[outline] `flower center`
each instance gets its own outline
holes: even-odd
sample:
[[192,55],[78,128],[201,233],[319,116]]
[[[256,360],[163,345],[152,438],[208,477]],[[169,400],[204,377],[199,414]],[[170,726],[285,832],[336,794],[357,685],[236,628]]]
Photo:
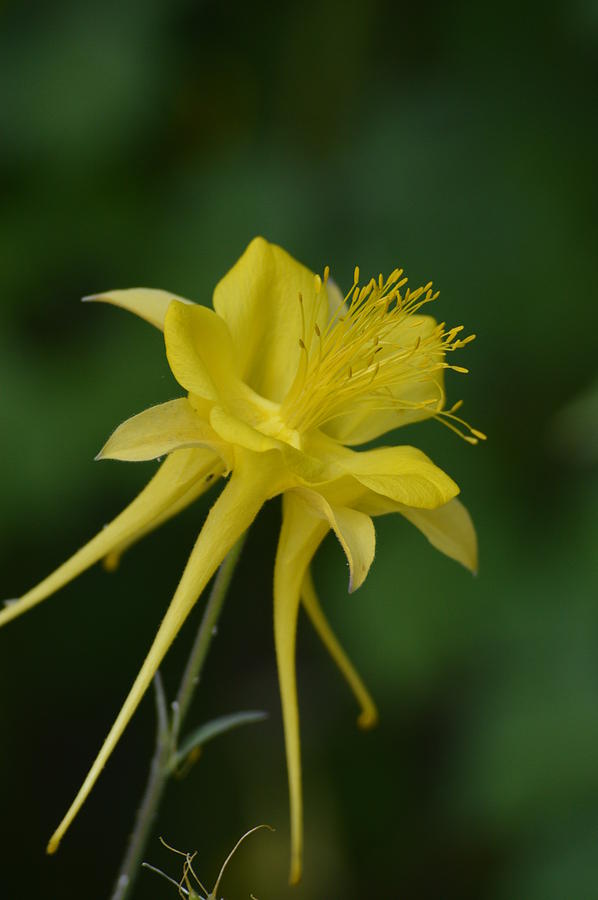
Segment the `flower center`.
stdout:
[[[448,368],[458,372],[468,372],[464,367],[447,364],[445,355],[470,343],[476,336],[460,337],[463,325],[446,330],[444,322],[434,326],[430,319],[416,315],[422,307],[436,300],[438,293],[432,290],[432,282],[411,292],[401,269],[395,269],[386,280],[381,275],[360,288],[359,271],[356,267],[352,288],[323,331],[317,324],[318,303],[323,296],[321,277],[315,276],[316,302],[313,306],[311,321],[306,321],[303,298],[299,295],[302,317],[302,332],[299,342],[302,353],[294,382],[281,406],[280,417],[292,431],[306,432],[354,410],[426,410],[473,443],[484,436],[453,415],[460,403],[446,411],[442,410],[444,396],[440,372]],[[470,432],[465,435],[458,425]],[[325,269],[324,284],[329,276]]]
[[270,414],[267,418],[255,427],[264,434],[285,442],[296,449],[301,449],[301,436],[298,430],[292,428],[284,421],[283,421],[278,413]]

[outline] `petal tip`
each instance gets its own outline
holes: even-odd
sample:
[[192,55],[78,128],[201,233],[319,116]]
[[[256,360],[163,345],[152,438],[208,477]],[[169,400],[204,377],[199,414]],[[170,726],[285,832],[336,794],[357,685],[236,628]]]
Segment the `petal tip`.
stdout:
[[373,709],[374,710],[363,711],[358,717],[357,721],[358,727],[362,730],[370,730],[377,726],[379,721],[377,710]]
[[254,248],[260,248],[264,249],[269,246],[269,242],[261,235],[256,235],[250,242],[247,249]]
[[468,569],[474,577],[477,577],[479,573],[479,560],[478,555],[477,540],[476,540],[472,551],[469,558],[465,563]]
[[361,587],[366,579],[369,570],[369,566],[362,562],[359,566],[358,571],[355,571],[353,566],[351,567],[350,572],[348,588],[348,593],[351,594]]
[[0,602],[0,628],[17,617],[24,611],[24,609],[20,602],[22,598],[11,598]]
[[56,852],[58,848],[60,843],[60,839],[54,835],[50,840],[46,848],[46,852],[48,855],[52,855]]
[[302,875],[302,868],[300,859],[296,859],[292,861],[289,876],[289,886],[296,886],[300,883]]

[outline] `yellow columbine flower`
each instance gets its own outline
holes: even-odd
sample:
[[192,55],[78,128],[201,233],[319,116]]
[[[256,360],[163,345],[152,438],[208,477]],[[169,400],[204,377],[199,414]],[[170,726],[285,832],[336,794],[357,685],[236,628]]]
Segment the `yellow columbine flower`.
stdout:
[[419,528],[435,547],[475,571],[476,538],[469,514],[456,498],[460,488],[419,450],[409,446],[385,447],[359,452],[349,449],[404,424],[431,417],[439,418],[472,442],[482,436],[444,408],[443,372],[447,368],[466,371],[446,363],[447,354],[471,341],[419,311],[436,297],[430,284],[411,292],[400,269],[360,287],[358,270],[345,300],[331,282],[312,273],[279,248],[257,237],[214,291],[214,311],[160,290],[136,289],[110,292],[92,297],[128,309],[164,331],[167,358],[175,378],[188,395],[143,411],[118,427],[97,457],[141,461],[167,456],[145,489],[116,519],[44,581],[0,612],[0,625],[31,608],[101,558],[112,569],[128,546],[198,498],[216,478],[230,476],[204,523],[167,612],[129,694],[77,796],[47,847],[53,853],[90,791],[182,625],[216,568],[268,499],[283,494],[283,518],[274,573],[274,631],[283,714],[291,808],[291,883],[300,878],[302,847],[301,776],[295,670],[295,636],[300,601],[353,691],[361,707],[359,725],[369,727],[377,720],[375,705],[330,629],[318,601],[310,575],[310,562],[327,532],[333,528],[349,561],[349,591],[362,585],[375,554],[373,516],[397,511]]

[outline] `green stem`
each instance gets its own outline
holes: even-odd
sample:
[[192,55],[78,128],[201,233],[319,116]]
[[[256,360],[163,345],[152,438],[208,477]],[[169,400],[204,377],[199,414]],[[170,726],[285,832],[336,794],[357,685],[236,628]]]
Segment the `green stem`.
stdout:
[[139,869],[145,846],[165,788],[172,771],[171,761],[176,751],[179,734],[201,676],[202,671],[218,621],[245,539],[245,534],[229,552],[222,563],[214,581],[205,610],[172,707],[172,717],[169,723],[166,700],[161,678],[158,672],[154,680],[157,714],[157,734],[155,751],[151,763],[148,779],[129,842],[111,896],[111,900],[124,900],[128,897]]
[[166,774],[172,751],[172,742],[161,675],[157,672],[154,681],[158,725],[157,729],[156,748],[151,762],[149,775],[142,800],[137,813],[134,828],[113,889],[111,900],[124,900],[131,889],[167,781]]
[[183,674],[173,707],[174,712],[173,731],[174,742],[177,742],[180,731],[201,676],[203,665],[213,637],[216,633],[218,620],[246,537],[244,534],[239,541],[232,547],[219,569],[215,579],[205,611]]

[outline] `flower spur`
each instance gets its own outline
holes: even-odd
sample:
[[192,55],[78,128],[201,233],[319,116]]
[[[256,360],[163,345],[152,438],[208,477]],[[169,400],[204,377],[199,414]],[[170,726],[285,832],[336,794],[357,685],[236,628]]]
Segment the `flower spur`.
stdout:
[[119,425],[97,457],[133,461],[166,458],[143,491],[117,518],[45,580],[0,612],[0,625],[30,609],[100,559],[112,570],[127,547],[193,502],[219,477],[229,478],[207,516],[145,661],[98,755],[73,802],[47,846],[52,854],[85,800],[192,607],[226,554],[250,525],[265,501],[282,494],[283,517],[274,571],[274,634],[282,705],[291,810],[291,883],[300,879],[302,852],[302,801],[295,657],[297,615],[301,603],[350,686],[360,706],[359,725],[368,728],[378,719],[374,703],[334,635],[319,604],[310,573],[310,562],[329,529],[334,531],[348,559],[350,592],[362,585],[375,555],[374,516],[397,511],[415,525],[437,549],[475,571],[477,564],[476,536],[469,515],[457,498],[458,485],[421,452],[411,446],[383,447],[362,451],[351,449],[402,425],[435,417],[473,443],[484,436],[455,415],[459,404],[445,410],[444,370],[465,371],[447,362],[447,355],[472,340],[420,311],[437,298],[430,284],[411,292],[401,270],[359,286],[359,270],[345,299],[328,277],[315,275],[278,247],[257,237],[214,290],[214,311],[161,290],[137,289],[108,292],[85,299],[104,301],[129,310],[163,330],[169,366],[186,396],[148,409]]

